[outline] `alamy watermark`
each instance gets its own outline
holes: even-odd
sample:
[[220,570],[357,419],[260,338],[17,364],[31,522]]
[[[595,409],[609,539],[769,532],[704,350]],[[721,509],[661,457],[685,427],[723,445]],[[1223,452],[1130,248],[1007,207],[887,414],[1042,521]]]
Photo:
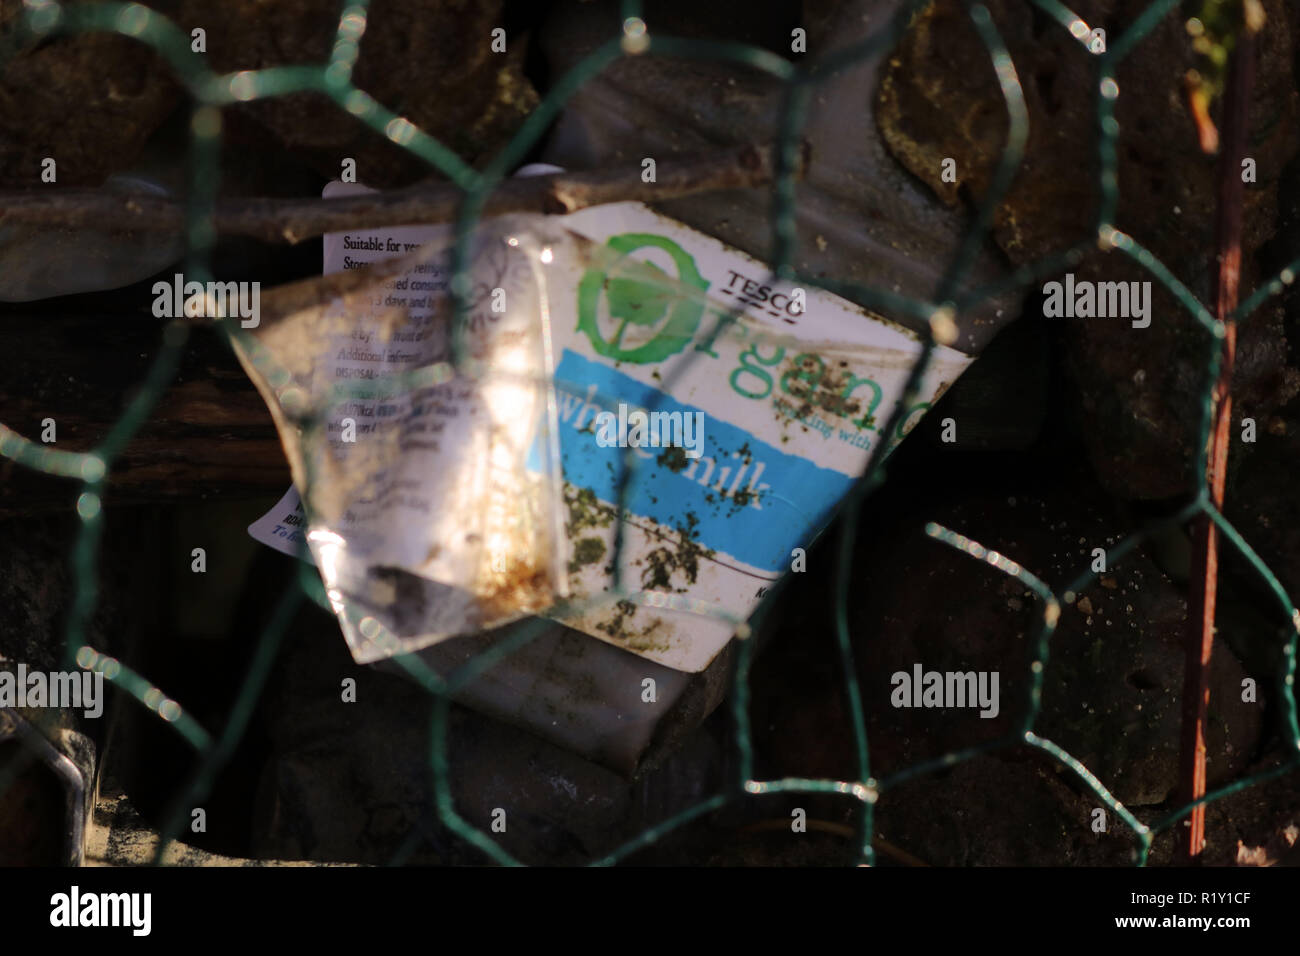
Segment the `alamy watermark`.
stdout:
[[134,936],[149,936],[151,931],[151,892],[82,893],[78,885],[72,885],[68,893],[57,893],[51,896],[50,924],[54,927],[72,928],[81,927],[119,927],[130,928]]
[[1131,318],[1133,328],[1147,328],[1151,322],[1150,316],[1152,299],[1151,281],[1111,282],[1076,281],[1073,273],[1066,273],[1063,282],[1045,282],[1042,292],[1046,297],[1043,308],[1043,316],[1051,318],[1068,317],[1095,318]]
[[895,672],[891,677],[892,686],[891,703],[895,708],[980,708],[980,718],[996,718],[1000,712],[999,697],[999,672],[976,671],[957,672],[924,671],[921,663],[916,663],[911,674],[905,671]]
[[103,690],[104,674],[99,671],[48,672],[29,671],[25,663],[18,663],[15,671],[0,671],[0,707],[15,708],[29,708],[44,707],[81,710],[86,718],[98,718],[103,714],[104,699]]
[[603,447],[652,447],[656,448],[683,447],[686,458],[697,459],[702,455],[704,436],[704,412],[661,411],[647,412],[638,408],[629,409],[626,403],[619,403],[618,412],[602,411],[594,417],[597,444]]
[[155,283],[152,290],[155,297],[152,310],[154,316],[160,318],[201,317],[214,318],[239,317],[241,327],[246,329],[255,328],[260,324],[260,282],[209,282],[205,284],[195,281],[185,281],[182,274],[176,273],[172,283],[161,281]]

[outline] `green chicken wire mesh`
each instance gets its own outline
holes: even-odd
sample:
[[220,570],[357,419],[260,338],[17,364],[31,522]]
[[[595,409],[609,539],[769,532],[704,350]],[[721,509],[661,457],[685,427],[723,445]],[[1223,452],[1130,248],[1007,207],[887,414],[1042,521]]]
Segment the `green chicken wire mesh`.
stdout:
[[[55,0],[25,0],[19,40],[82,32],[111,32],[136,39],[161,55],[192,99],[185,269],[198,282],[210,281],[223,106],[314,90],[444,175],[463,193],[451,255],[456,363],[462,358],[471,236],[491,192],[540,140],[574,93],[618,58],[650,54],[727,61],[764,73],[784,84],[771,206],[771,275],[845,294],[867,307],[928,321],[930,332],[882,433],[892,434],[918,390],[936,345],[956,314],[1009,289],[1024,288],[1097,248],[1130,257],[1154,277],[1206,334],[1205,377],[1193,499],[1181,511],[1131,534],[1105,553],[1108,566],[1123,560],[1147,537],[1205,515],[1265,584],[1291,623],[1277,680],[1289,756],[1283,763],[1210,792],[1150,825],[1143,824],[1087,767],[1057,744],[1035,733],[1051,640],[1067,595],[1085,589],[1097,575],[1089,570],[1058,591],[1009,558],[937,523],[926,525],[927,535],[1013,578],[1034,594],[1042,608],[1026,665],[1030,678],[1018,721],[1006,736],[875,777],[848,629],[850,574],[857,520],[866,498],[884,482],[883,443],[876,445],[861,476],[838,506],[839,532],[834,573],[835,633],[855,754],[854,779],[754,779],[748,679],[753,657],[749,626],[709,607],[696,610],[733,623],[739,647],[729,700],[739,773],[724,790],[640,833],[592,865],[613,865],[702,815],[749,796],[779,793],[839,793],[855,801],[857,858],[874,864],[874,806],[881,795],[918,776],[942,770],[990,751],[1023,746],[1043,752],[1069,772],[1132,830],[1136,865],[1146,864],[1155,836],[1174,827],[1196,808],[1300,768],[1300,731],[1293,688],[1300,613],[1273,572],[1213,504],[1205,468],[1225,327],[1148,249],[1113,225],[1120,200],[1117,173],[1116,68],[1179,0],[1155,0],[1100,54],[1087,51],[1088,30],[1082,18],[1055,0],[1028,0],[1073,36],[1094,63],[1099,203],[1090,234],[1066,249],[1020,267],[1004,280],[963,295],[957,292],[1023,159],[1030,119],[1014,64],[985,5],[972,3],[968,13],[995,70],[1009,123],[994,178],[929,302],[854,283],[800,274],[792,266],[796,241],[794,206],[801,133],[810,97],[828,76],[894,45],[925,0],[911,0],[870,38],[809,64],[795,64],[753,45],[657,35],[642,18],[641,3],[623,0],[621,29],[559,80],[506,144],[480,171],[467,165],[450,149],[352,84],[352,75],[367,22],[367,0],[343,3],[332,53],[326,63],[215,74],[191,48],[189,36],[166,17],[138,3],[61,4]],[[81,480],[76,509],[80,524],[72,549],[73,593],[64,636],[64,665],[97,671],[178,733],[199,755],[198,765],[172,801],[161,830],[155,863],[183,831],[191,807],[202,801],[246,730],[293,614],[304,599],[329,609],[319,578],[304,562],[296,586],[285,591],[260,639],[226,724],[215,737],[149,680],[84,643],[98,593],[97,553],[103,530],[102,495],[112,464],[152,411],[176,372],[190,326],[175,320],[165,328],[156,358],[122,416],[94,450],[82,453],[59,451],[30,441],[0,423],[0,455],[46,474]],[[410,655],[393,658],[432,698],[430,769],[438,818],[448,829],[502,865],[520,862],[458,813],[450,791],[446,725],[453,693],[539,634],[539,626],[523,628],[444,678]],[[1230,318],[1243,321],[1284,288],[1300,265],[1299,257],[1240,303]],[[240,341],[262,372],[275,376],[270,360],[236,321],[216,320],[220,334]],[[621,535],[614,545],[615,588],[607,600],[637,600],[623,585]],[[782,590],[771,588],[753,618],[760,622]],[[625,506],[633,461],[624,463],[619,488]],[[402,386],[409,374],[374,380],[368,387]],[[16,770],[0,771],[0,793],[12,783]],[[300,421],[307,428],[323,427],[320,418]]]

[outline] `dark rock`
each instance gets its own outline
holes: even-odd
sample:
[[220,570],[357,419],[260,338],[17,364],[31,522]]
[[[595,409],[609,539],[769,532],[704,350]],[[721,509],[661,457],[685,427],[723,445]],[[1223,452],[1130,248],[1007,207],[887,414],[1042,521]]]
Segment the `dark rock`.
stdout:
[[[23,46],[5,64],[0,76],[0,187],[41,187],[42,161],[48,157],[57,160],[57,186],[94,186],[129,163],[179,100],[179,90],[163,62],[139,42],[120,35],[101,33],[60,36]],[[0,46],[13,42],[24,6],[22,0],[0,0]]]
[[[1151,327],[1135,330],[1124,319],[1065,319],[1072,372],[1078,386],[1077,410],[1094,466],[1107,490],[1127,498],[1160,498],[1190,491],[1192,455],[1205,385],[1207,334],[1155,281]],[[1184,73],[1197,62],[1181,18],[1171,11],[1120,65],[1117,75],[1118,177],[1120,197],[1115,224],[1144,245],[1204,302],[1208,301],[1214,250],[1215,158],[1202,154],[1183,93]],[[1016,265],[1032,262],[1094,238],[1090,227],[1097,208],[1096,67],[1091,54],[1042,12],[999,1],[988,5],[1011,55],[1026,98],[1031,123],[1026,155],[1011,191],[994,218],[995,240]],[[1008,120],[990,59],[962,4],[943,0],[924,9],[896,51],[881,82],[878,120],[892,153],[949,205],[971,204],[986,193],[1005,138]],[[1247,186],[1243,248],[1243,298],[1261,281],[1257,253],[1275,229],[1279,181],[1296,150],[1298,101],[1293,73],[1297,10],[1277,0],[1269,0],[1252,103],[1249,153],[1257,162],[1259,182]],[[1241,327],[1233,394],[1262,416],[1297,394],[1300,377],[1288,364],[1280,309],[1272,304]],[[1097,251],[1072,267],[1079,280],[1116,281],[1152,280],[1151,275],[1121,253]],[[1146,4],[1133,0],[1089,0],[1072,6],[1087,23],[1108,28],[1112,43]],[[941,181],[942,158],[957,159],[957,183]]]
[[[877,597],[867,600],[861,620],[863,689],[872,706],[872,730],[882,764],[880,773],[1006,733],[1025,710],[1031,648],[1042,607],[1026,588],[982,563],[915,533],[884,547],[891,559],[871,572]],[[1185,587],[1174,583],[1141,549],[1110,568],[1071,605],[1065,605],[1051,642],[1043,691],[1043,708],[1034,729],[1082,761],[1123,802],[1137,806],[1163,804],[1177,785],[1180,714],[1186,611]],[[1060,487],[1039,497],[978,497],[936,509],[935,520],[977,539],[1059,588],[1091,566],[1094,548],[1111,549],[1134,523],[1084,486]],[[1212,663],[1209,766],[1211,785],[1231,779],[1248,764],[1259,740],[1264,705],[1241,703],[1242,667],[1229,646],[1219,644]],[[896,710],[889,707],[890,675],[920,662],[926,670],[999,670],[1002,713],[995,719],[978,718],[974,711]]]
[[[352,83],[474,164],[486,160],[505,143],[539,100],[520,70],[527,41],[523,35],[507,36],[507,54],[491,52],[491,30],[503,24],[500,0],[458,0],[432,5],[409,0],[376,0],[369,9]],[[203,27],[207,32],[207,55],[214,69],[223,72],[328,62],[338,31],[339,5],[333,0],[236,0],[215,5],[201,0],[183,0],[180,17],[186,28]],[[358,180],[374,187],[402,186],[435,173],[427,163],[388,140],[321,94],[303,93],[237,105],[234,111],[254,119],[271,132],[279,145],[300,155],[326,177],[338,178],[344,157],[356,159]]]

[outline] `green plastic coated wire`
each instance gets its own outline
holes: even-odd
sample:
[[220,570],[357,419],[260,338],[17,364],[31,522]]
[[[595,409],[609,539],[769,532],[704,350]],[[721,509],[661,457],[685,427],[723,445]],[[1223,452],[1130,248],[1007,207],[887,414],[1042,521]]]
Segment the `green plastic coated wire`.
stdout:
[[[881,311],[932,321],[943,307],[962,311],[993,295],[1026,286],[1075,263],[1097,246],[1128,256],[1149,272],[1208,335],[1194,498],[1182,511],[1126,538],[1107,553],[1108,564],[1119,562],[1147,536],[1205,514],[1259,575],[1291,624],[1282,635],[1284,672],[1277,675],[1291,759],[1207,794],[1196,803],[1210,803],[1300,767],[1300,740],[1294,684],[1300,613],[1272,571],[1210,501],[1205,463],[1224,327],[1146,247],[1113,226],[1119,202],[1117,170],[1116,67],[1178,2],[1154,1],[1103,53],[1090,53],[1086,23],[1058,0],[1028,0],[1082,43],[1079,54],[1095,59],[1100,201],[1091,234],[973,293],[958,290],[1023,159],[1030,119],[1015,66],[985,5],[972,3],[968,14],[990,58],[1007,109],[1008,133],[989,189],[930,301],[795,271],[795,180],[801,132],[815,87],[840,68],[862,61],[895,44],[924,0],[909,0],[873,36],[804,66],[746,44],[657,36],[642,19],[641,3],[624,1],[615,35],[562,77],[482,171],[471,168],[450,149],[352,84],[352,76],[368,17],[368,0],[343,3],[333,50],[327,63],[215,74],[191,48],[189,36],[163,15],[137,3],[64,4],[50,0],[25,0],[22,26],[27,39],[83,32],[111,32],[138,40],[160,55],[192,99],[186,269],[200,282],[209,281],[223,106],[304,91],[318,92],[383,136],[428,163],[463,191],[451,259],[456,318],[452,365],[460,367],[468,302],[471,238],[489,195],[539,141],[573,95],[619,57],[651,54],[728,61],[784,83],[772,201],[772,276],[823,287]],[[1136,841],[1134,861],[1145,865],[1156,835],[1177,825],[1197,804],[1189,804],[1151,825],[1143,824],[1082,763],[1051,741],[1035,734],[1051,640],[1067,595],[1085,589],[1095,576],[1087,571],[1058,592],[1012,560],[936,523],[926,527],[926,535],[1014,578],[1035,595],[1043,611],[1029,651],[1029,687],[1015,729],[1005,737],[919,763],[877,781],[871,775],[869,744],[850,641],[848,611],[856,520],[868,495],[884,481],[887,441],[878,442],[861,477],[840,504],[835,579],[835,629],[854,744],[855,780],[754,779],[748,680],[754,654],[748,626],[714,609],[705,612],[734,624],[739,638],[730,699],[739,775],[727,788],[636,836],[592,865],[613,865],[695,819],[748,796],[778,793],[836,793],[855,801],[858,838],[853,862],[873,863],[874,807],[879,798],[905,782],[1000,748],[1028,747],[1046,754],[1070,772],[1129,827]],[[81,480],[76,510],[81,523],[72,548],[73,593],[63,641],[66,663],[97,671],[174,729],[198,754],[198,763],[168,808],[155,860],[182,834],[190,807],[201,801],[242,737],[293,615],[305,598],[329,609],[318,577],[308,565],[276,606],[221,734],[214,737],[164,692],[123,664],[85,645],[85,635],[97,598],[104,481],[118,455],[149,416],[175,375],[190,329],[182,322],[168,324],[156,356],[139,390],[99,446],[86,454],[52,450],[0,425],[0,455],[43,473]],[[432,696],[430,766],[437,819],[499,864],[520,862],[458,813],[451,792],[446,735],[452,693],[536,637],[545,623],[538,621],[522,628],[444,678],[409,654],[393,659]],[[919,388],[936,345],[933,328],[881,435],[892,435]],[[215,324],[230,342],[237,340],[273,384],[286,376],[238,324],[220,320]],[[1295,280],[1299,257],[1243,301],[1232,318],[1244,319]],[[640,599],[622,588],[622,533],[614,548],[615,597]],[[414,385],[424,369],[369,384],[370,389]],[[428,836],[416,827],[392,862],[403,862]],[[374,621],[360,623],[380,646],[395,646],[395,638]],[[783,590],[784,581],[769,590],[753,621],[757,628]],[[624,504],[637,462],[629,455],[620,475],[620,499]],[[300,423],[309,431],[323,426],[309,415]],[[13,769],[0,775],[1,791],[14,777]],[[453,368],[432,370],[447,378]]]

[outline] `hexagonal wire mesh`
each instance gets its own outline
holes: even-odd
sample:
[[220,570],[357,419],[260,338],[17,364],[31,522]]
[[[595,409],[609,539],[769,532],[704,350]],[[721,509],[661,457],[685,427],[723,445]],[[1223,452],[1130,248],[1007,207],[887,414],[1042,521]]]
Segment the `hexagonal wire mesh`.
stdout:
[[[856,760],[854,779],[754,779],[748,686],[753,644],[741,638],[729,700],[740,772],[727,789],[645,831],[594,863],[612,865],[703,814],[750,795],[781,793],[841,793],[855,800],[861,862],[873,863],[873,806],[880,795],[919,775],[931,773],[992,750],[1023,745],[1045,753],[1071,773],[1134,832],[1137,864],[1145,864],[1154,838],[1203,805],[1300,767],[1300,743],[1292,680],[1300,614],[1268,566],[1215,507],[1205,472],[1225,327],[1141,242],[1113,226],[1120,199],[1116,173],[1118,65],[1179,1],[1153,1],[1103,53],[1088,52],[1088,30],[1082,19],[1056,0],[1030,0],[1080,42],[1080,53],[1095,60],[1099,205],[1090,237],[1047,258],[1022,266],[1004,281],[963,296],[955,294],[1018,170],[1027,142],[1029,117],[1016,69],[986,7],[975,2],[968,11],[997,75],[1010,125],[998,166],[976,216],[929,302],[884,291],[800,274],[793,268],[795,180],[802,124],[810,96],[824,78],[897,42],[923,1],[912,0],[867,40],[806,65],[792,63],[754,46],[656,35],[646,27],[637,0],[622,0],[623,29],[560,79],[500,152],[481,171],[471,168],[443,144],[389,110],[351,82],[367,15],[367,1],[344,2],[329,62],[216,75],[190,47],[189,37],[165,16],[136,3],[66,5],[50,0],[26,0],[21,27],[31,37],[96,30],[132,37],[161,54],[193,100],[191,190],[188,209],[186,273],[201,282],[210,280],[209,259],[217,236],[213,223],[223,105],[305,91],[315,91],[441,172],[464,193],[452,251],[452,289],[459,324],[468,309],[457,278],[467,275],[471,234],[490,193],[536,144],[574,93],[618,57],[648,53],[725,60],[768,74],[785,85],[771,216],[773,277],[844,291],[864,305],[930,322],[930,333],[882,433],[891,435],[919,388],[943,323],[957,310],[1049,275],[1097,245],[1133,259],[1165,287],[1206,335],[1205,378],[1193,500],[1180,512],[1129,536],[1105,554],[1113,565],[1152,534],[1204,514],[1262,579],[1294,626],[1286,641],[1280,682],[1282,715],[1292,756],[1277,767],[1234,781],[1150,825],[1143,824],[1078,759],[1034,731],[1051,639],[1068,593],[1083,591],[1097,576],[1089,570],[1058,591],[1004,556],[936,523],[926,533],[1015,579],[1042,603],[1028,661],[1029,683],[1017,726],[1004,737],[915,764],[880,779],[873,778],[861,696],[853,664],[848,621],[849,576],[857,517],[867,496],[884,481],[882,442],[874,449],[862,475],[837,508],[840,526],[835,573],[836,639],[843,672]],[[0,454],[32,469],[81,481],[77,510],[81,525],[72,552],[74,591],[64,639],[65,666],[95,670],[171,726],[199,755],[199,768],[172,802],[156,857],[183,831],[190,807],[199,803],[242,736],[294,609],[306,596],[329,609],[318,579],[305,562],[297,586],[284,594],[263,634],[226,725],[214,736],[160,689],[119,661],[99,653],[84,642],[97,594],[97,550],[102,532],[101,493],[115,459],[149,415],[176,372],[190,326],[172,322],[146,378],[111,432],[89,453],[52,450],[0,425]],[[525,628],[444,678],[410,655],[394,658],[433,697],[431,766],[438,817],[450,830],[502,864],[518,861],[456,811],[449,784],[446,738],[450,695],[535,636],[538,628]],[[1277,294],[1300,264],[1299,258],[1241,303],[1229,319],[1244,319]],[[217,327],[256,353],[256,345],[237,323],[219,319]],[[616,592],[601,600],[638,599],[621,584],[621,554],[615,549]],[[625,504],[630,472],[625,466],[618,485]],[[765,615],[779,589],[773,588],[755,616]],[[373,385],[402,385],[396,374]],[[731,620],[740,635],[749,633],[745,623]]]

